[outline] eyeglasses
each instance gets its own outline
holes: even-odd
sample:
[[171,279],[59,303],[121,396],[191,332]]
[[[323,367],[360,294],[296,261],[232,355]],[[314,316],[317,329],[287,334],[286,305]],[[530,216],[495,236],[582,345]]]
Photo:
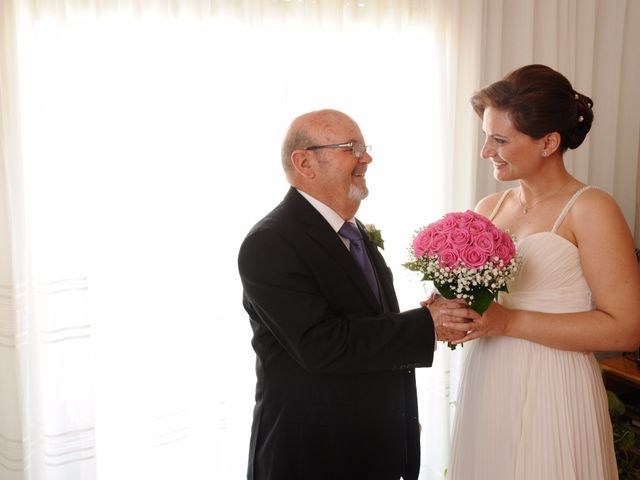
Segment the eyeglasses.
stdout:
[[371,145],[364,145],[359,143],[353,142],[346,143],[326,145],[312,146],[305,148],[305,150],[314,150],[328,148],[351,148],[353,155],[357,158],[361,158],[365,152],[371,152]]

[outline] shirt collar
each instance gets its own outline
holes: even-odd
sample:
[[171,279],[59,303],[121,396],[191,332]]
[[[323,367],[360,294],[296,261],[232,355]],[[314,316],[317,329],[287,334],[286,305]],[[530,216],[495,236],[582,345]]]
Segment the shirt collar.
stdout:
[[[335,231],[337,233],[346,221],[338,214],[328,206],[302,190],[296,189],[325,219]],[[351,217],[348,221],[356,226],[355,217]]]

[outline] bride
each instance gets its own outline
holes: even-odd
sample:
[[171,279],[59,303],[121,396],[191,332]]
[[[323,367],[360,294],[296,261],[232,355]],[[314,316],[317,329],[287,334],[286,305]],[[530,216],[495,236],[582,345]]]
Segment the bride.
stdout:
[[[446,326],[469,333],[459,342],[470,343],[457,403],[451,459],[447,480],[586,480],[618,479],[606,394],[594,351],[633,351],[640,345],[640,280],[631,233],[617,204],[606,192],[585,185],[568,173],[563,162],[563,152],[581,145],[593,122],[593,100],[575,90],[563,75],[541,64],[522,67],[476,93],[471,100],[474,110],[481,117],[486,139],[480,155],[491,162],[497,181],[518,181],[520,186],[482,198],[475,209],[515,236],[522,265],[505,293],[481,317],[468,309],[448,310],[453,319]],[[472,323],[464,323],[463,317],[474,316]]]

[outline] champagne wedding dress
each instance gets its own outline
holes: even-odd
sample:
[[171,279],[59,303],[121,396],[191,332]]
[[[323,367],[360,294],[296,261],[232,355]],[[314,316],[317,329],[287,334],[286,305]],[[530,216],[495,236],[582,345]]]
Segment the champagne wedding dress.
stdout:
[[[593,354],[559,350],[521,339],[508,337],[487,337],[467,343],[464,348],[470,348],[465,363],[457,404],[448,480],[609,480],[618,478],[607,399],[599,366]],[[591,293],[583,274],[577,247],[555,232],[580,194],[589,187],[584,187],[571,198],[550,231],[533,234],[519,241],[517,247],[523,261],[515,279],[508,286],[510,294],[501,294],[499,300],[505,307],[551,313],[581,312],[594,309]],[[507,190],[491,214],[493,219],[507,195]]]

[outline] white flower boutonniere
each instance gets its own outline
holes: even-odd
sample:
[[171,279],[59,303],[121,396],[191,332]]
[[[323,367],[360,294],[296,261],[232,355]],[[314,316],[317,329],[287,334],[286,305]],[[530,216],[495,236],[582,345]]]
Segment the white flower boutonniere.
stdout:
[[379,248],[384,250],[384,241],[381,234],[381,230],[377,229],[374,224],[365,224],[365,228],[367,232],[367,235],[370,241]]

